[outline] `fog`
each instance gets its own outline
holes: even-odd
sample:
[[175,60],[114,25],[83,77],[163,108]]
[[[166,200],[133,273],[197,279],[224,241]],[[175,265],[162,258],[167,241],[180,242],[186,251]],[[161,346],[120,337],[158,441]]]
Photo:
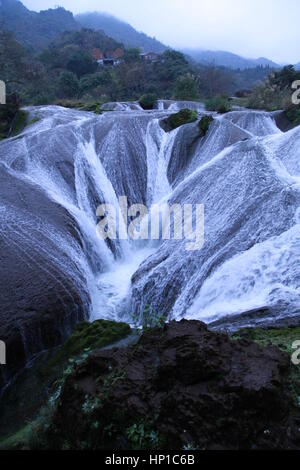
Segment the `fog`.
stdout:
[[[267,57],[280,63],[295,63],[300,61],[300,54],[299,50],[300,38],[299,18],[300,14],[300,0],[216,0],[212,1],[202,0],[150,0],[85,0],[60,0],[60,5],[75,13],[90,11],[106,12],[125,20],[137,29],[155,37],[171,47],[180,48],[184,47],[230,51],[248,57]],[[56,6],[58,0],[24,0],[23,3],[29,8],[37,11]]]

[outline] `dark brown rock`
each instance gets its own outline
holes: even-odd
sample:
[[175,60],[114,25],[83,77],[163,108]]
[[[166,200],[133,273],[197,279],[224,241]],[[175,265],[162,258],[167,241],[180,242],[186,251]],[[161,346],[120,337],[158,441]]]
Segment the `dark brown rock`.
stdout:
[[[189,445],[201,449],[292,449],[300,446],[299,412],[289,394],[287,380],[290,364],[289,357],[274,347],[263,348],[247,340],[233,341],[226,335],[210,332],[205,325],[197,321],[181,321],[180,323],[172,322],[162,330],[154,330],[145,333],[136,346],[121,350],[100,351],[92,355],[87,362],[75,369],[63,387],[59,405],[49,435],[50,447],[61,448],[66,441],[71,448],[81,448],[83,444],[89,448],[118,448],[157,447],[177,450]],[[137,442],[132,438],[132,429]]]

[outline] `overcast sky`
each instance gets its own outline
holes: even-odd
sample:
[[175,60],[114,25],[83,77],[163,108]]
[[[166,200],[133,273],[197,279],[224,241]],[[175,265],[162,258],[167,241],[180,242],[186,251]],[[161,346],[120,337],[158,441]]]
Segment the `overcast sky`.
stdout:
[[299,25],[300,11],[300,0],[294,0],[52,0],[23,0],[24,4],[29,8],[36,11],[53,7],[58,4],[75,13],[89,11],[98,11],[110,13],[130,23],[137,29],[157,38],[166,44],[176,48],[185,47],[219,50],[227,50],[248,57],[254,58],[264,56],[279,62],[295,63],[300,61],[300,29]]

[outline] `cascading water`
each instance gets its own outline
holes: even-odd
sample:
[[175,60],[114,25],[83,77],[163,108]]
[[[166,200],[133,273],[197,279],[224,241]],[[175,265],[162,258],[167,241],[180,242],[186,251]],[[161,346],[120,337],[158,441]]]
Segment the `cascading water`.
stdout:
[[[16,187],[19,202],[16,207],[10,195],[2,193],[0,215],[2,226],[9,227],[1,235],[6,244],[18,245],[21,257],[33,253],[43,255],[49,264],[48,270],[42,270],[42,262],[36,261],[46,283],[51,273],[55,292],[54,278],[70,279],[79,297],[88,292],[90,319],[105,318],[131,320],[131,313],[142,315],[146,305],[150,305],[152,311],[168,314],[170,318],[196,318],[211,322],[257,308],[282,308],[278,316],[292,316],[300,313],[299,295],[300,273],[297,257],[299,253],[299,151],[300,127],[283,134],[277,127],[271,114],[241,110],[215,117],[206,136],[200,136],[196,122],[167,133],[159,123],[171,113],[185,107],[197,110],[200,117],[204,112],[202,104],[159,101],[157,110],[145,112],[137,104],[111,103],[104,107],[113,111],[99,116],[53,106],[29,109],[30,113],[40,119],[20,136],[0,143],[0,168]],[[101,204],[111,204],[119,214],[119,199],[126,195],[129,204],[157,204],[158,210],[161,204],[205,204],[205,242],[201,251],[187,252],[185,240],[128,241],[112,240],[105,243],[96,233],[96,209]],[[26,191],[38,192],[42,202],[35,207],[26,202]],[[24,311],[30,311],[31,299],[24,295]],[[62,292],[64,310],[69,308]],[[56,281],[67,291],[63,281]],[[72,296],[74,307],[79,304]],[[14,304],[13,292],[10,302]],[[30,267],[30,258],[25,261]]]

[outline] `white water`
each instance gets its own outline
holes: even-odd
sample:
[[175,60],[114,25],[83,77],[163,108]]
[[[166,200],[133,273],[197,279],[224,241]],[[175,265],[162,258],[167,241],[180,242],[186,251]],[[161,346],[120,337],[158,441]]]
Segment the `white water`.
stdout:
[[[16,178],[38,185],[48,197],[72,215],[81,233],[82,248],[71,242],[69,236],[48,232],[49,256],[72,278],[76,276],[64,261],[58,259],[56,244],[68,256],[75,260],[85,278],[91,301],[90,313],[91,321],[98,318],[127,319],[134,313],[141,314],[148,303],[154,312],[168,313],[173,319],[184,317],[202,319],[208,322],[256,308],[283,305],[282,315],[294,315],[299,310],[299,237],[300,229],[297,217],[299,204],[299,159],[300,127],[285,134],[280,132],[270,114],[244,111],[230,113],[215,120],[206,137],[191,145],[189,132],[193,125],[167,133],[161,127],[159,121],[170,113],[187,106],[187,103],[172,103],[161,101],[158,111],[143,113],[136,104],[110,104],[110,108],[117,111],[96,118],[91,114],[55,107],[46,107],[33,110],[41,120],[26,130],[21,138],[0,143],[0,156],[2,161]],[[184,241],[166,241],[134,243],[128,241],[105,243],[96,234],[96,207],[102,203],[110,203],[119,211],[118,200],[119,196],[127,196],[130,203],[147,203],[148,207],[155,202],[206,204],[205,246],[200,252],[186,253]],[[20,232],[18,236],[25,246],[30,245],[30,233]],[[203,105],[190,103],[189,107],[203,114]],[[171,165],[174,178],[170,181],[168,172]],[[182,146],[186,138],[186,147]]]

